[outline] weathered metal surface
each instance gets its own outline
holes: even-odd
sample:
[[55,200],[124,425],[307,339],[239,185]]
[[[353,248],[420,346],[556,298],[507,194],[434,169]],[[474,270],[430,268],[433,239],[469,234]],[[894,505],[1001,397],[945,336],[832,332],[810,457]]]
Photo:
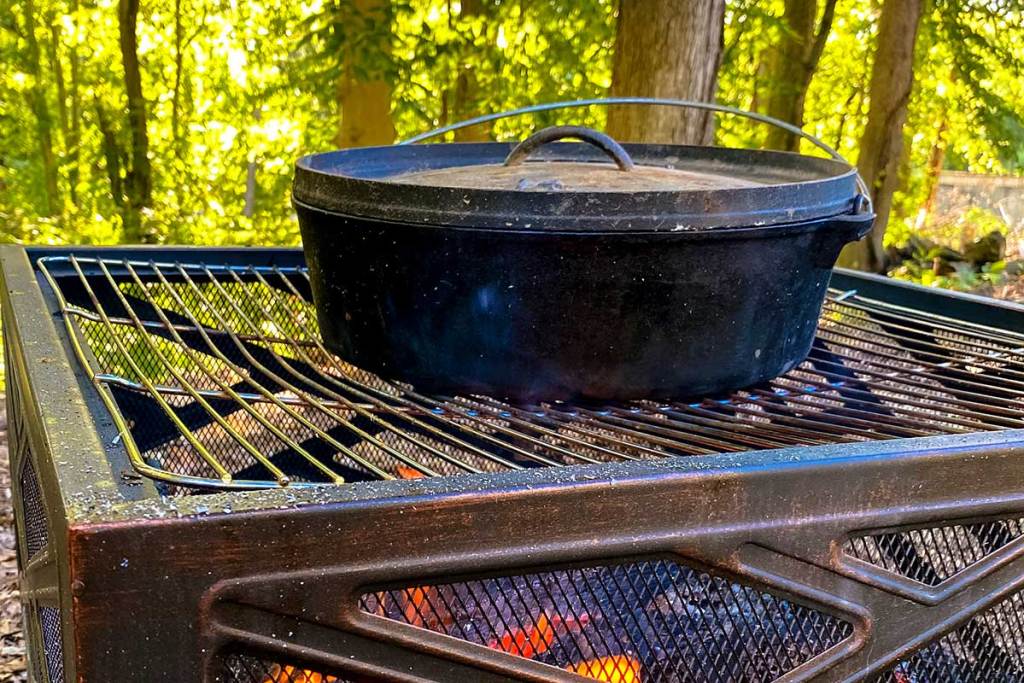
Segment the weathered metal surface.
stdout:
[[[25,575],[34,600],[63,609],[65,680],[216,680],[224,653],[238,648],[363,680],[580,680],[559,669],[409,625],[400,625],[359,609],[358,600],[366,591],[653,557],[671,557],[847,620],[856,628],[848,640],[786,675],[786,681],[855,681],[871,677],[958,627],[980,629],[1011,664],[1021,654],[972,618],[1024,588],[1024,541],[1017,537],[982,548],[978,561],[931,586],[843,553],[848,537],[1024,517],[1024,432],[1018,429],[609,463],[297,489],[276,489],[162,499],[149,484],[122,481],[127,458],[93,389],[74,368],[63,322],[20,249],[3,251],[5,334],[18,395],[11,414],[23,417],[49,513],[53,574]],[[841,273],[832,283],[877,299],[987,324],[1012,335],[1024,330],[1024,309],[878,283],[870,278]],[[116,252],[136,260],[214,260],[261,265],[298,263],[298,251],[181,252],[129,250]],[[1021,410],[1020,399],[1004,394],[978,408],[1010,420]]]

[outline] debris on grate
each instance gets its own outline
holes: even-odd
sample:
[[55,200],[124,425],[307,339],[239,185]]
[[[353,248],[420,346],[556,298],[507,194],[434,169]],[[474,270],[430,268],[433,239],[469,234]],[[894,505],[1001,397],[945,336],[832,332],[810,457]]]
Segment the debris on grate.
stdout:
[[[122,431],[123,442],[136,469],[168,485],[165,493],[182,494],[211,489],[322,485],[367,480],[456,474],[987,431],[1024,427],[1024,334],[909,310],[847,292],[831,292],[823,310],[817,340],[806,362],[774,381],[727,395],[698,399],[589,406],[555,403],[515,406],[490,398],[429,396],[358,369],[328,352],[320,340],[306,269],[155,263],[69,257],[40,258],[38,266],[55,291],[77,352]],[[61,276],[52,275],[48,267],[59,263]]]
[[748,683],[772,681],[842,642],[854,632],[848,621],[668,560],[646,561],[378,591],[361,596],[360,607],[364,612],[568,670],[602,681],[700,680],[709,683]]
[[1012,541],[1024,535],[1024,519],[1015,518],[977,523],[907,530],[850,538],[842,548],[847,555],[928,586],[936,586],[1000,549]]

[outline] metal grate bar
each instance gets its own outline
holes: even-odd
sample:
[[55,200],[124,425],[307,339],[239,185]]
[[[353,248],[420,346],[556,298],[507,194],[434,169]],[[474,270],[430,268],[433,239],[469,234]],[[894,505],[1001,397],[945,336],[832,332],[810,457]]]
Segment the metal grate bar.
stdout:
[[832,292],[824,308],[816,345],[803,365],[769,383],[731,394],[688,401],[646,401],[602,406],[565,404],[511,405],[487,396],[430,396],[354,367],[326,350],[320,339],[305,269],[146,262],[68,256],[39,259],[39,268],[56,294],[74,348],[121,431],[130,458],[142,473],[170,484],[169,493],[182,494],[205,489],[327,485],[369,479],[410,478],[899,438],[1024,427],[1024,335],[894,306],[848,293]]

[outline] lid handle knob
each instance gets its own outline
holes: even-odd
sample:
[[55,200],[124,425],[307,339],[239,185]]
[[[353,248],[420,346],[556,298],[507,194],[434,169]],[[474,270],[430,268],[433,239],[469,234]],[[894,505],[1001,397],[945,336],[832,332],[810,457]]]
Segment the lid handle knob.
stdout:
[[518,144],[505,159],[504,166],[514,166],[523,163],[529,155],[541,146],[550,142],[569,138],[577,139],[590,144],[600,149],[608,155],[622,171],[631,171],[634,167],[634,163],[623,147],[611,137],[593,129],[581,126],[551,126],[543,129],[533,134]]

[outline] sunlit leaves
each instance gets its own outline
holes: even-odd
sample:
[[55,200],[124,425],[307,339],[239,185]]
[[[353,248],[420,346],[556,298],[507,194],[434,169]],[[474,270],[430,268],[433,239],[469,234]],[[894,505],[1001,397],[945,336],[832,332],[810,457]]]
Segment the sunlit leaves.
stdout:
[[[389,17],[352,22],[351,0],[142,0],[139,35],[155,187],[145,220],[163,241],[222,243],[297,243],[289,192],[293,162],[301,154],[330,149],[338,122],[336,82],[346,49],[359,56],[354,67],[363,76],[383,75],[394,81],[393,114],[399,138],[452,122],[458,117],[556,100],[602,96],[610,84],[616,0],[507,0],[402,0],[392,3]],[[121,237],[119,216],[105,171],[98,107],[109,113],[116,137],[123,142],[125,107],[114,0],[37,0],[37,39],[48,56],[57,26],[56,67],[48,62],[41,76],[49,107],[57,111],[56,68],[70,92],[79,92],[81,134],[76,157],[63,130],[55,133],[63,204],[57,217],[40,218],[43,184],[32,113],[25,99],[36,78],[25,64],[24,23],[19,2],[0,0],[0,153],[0,238],[44,242],[116,243]],[[1019,3],[1012,0],[933,0],[919,40],[915,85],[906,128],[906,161],[891,234],[899,242],[918,226],[918,212],[935,180],[929,165],[939,148],[945,167],[995,174],[1024,167],[1024,77],[1024,29]],[[833,29],[807,96],[806,128],[855,162],[868,107],[867,88],[877,29],[878,0],[839,0]],[[764,52],[781,34],[782,0],[729,0],[719,101],[744,108],[752,108],[767,75],[761,67]],[[604,110],[591,108],[499,121],[488,133],[501,141],[518,138],[538,126],[559,122],[603,126]],[[747,121],[720,117],[718,143],[739,146],[760,145],[764,130]],[[391,32],[390,52],[369,49],[374,35]],[[71,57],[79,63],[77,83],[72,84]],[[78,171],[76,188],[69,192],[73,168]],[[247,206],[248,178],[256,181]],[[458,90],[472,79],[473,93]]]

